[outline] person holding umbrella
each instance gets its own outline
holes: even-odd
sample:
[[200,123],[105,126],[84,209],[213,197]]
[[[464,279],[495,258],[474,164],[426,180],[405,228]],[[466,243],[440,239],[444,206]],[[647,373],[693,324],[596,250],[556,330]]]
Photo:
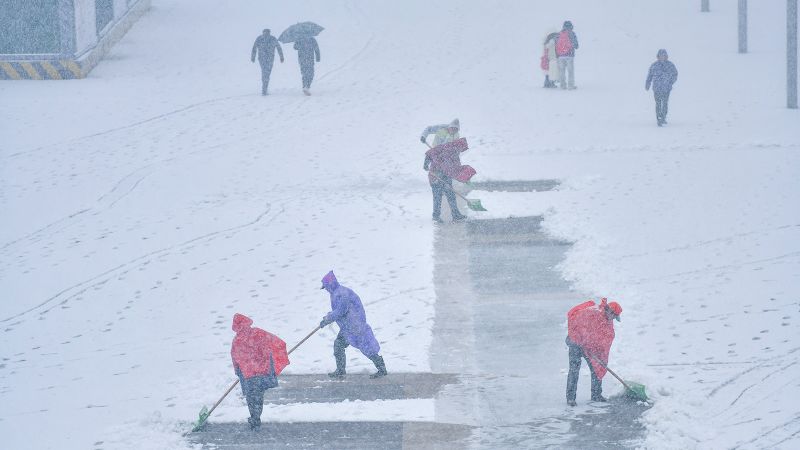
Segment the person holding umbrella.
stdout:
[[301,71],[303,91],[305,95],[310,95],[310,87],[314,77],[314,62],[320,62],[320,52],[318,44],[315,38],[324,28],[317,24],[312,22],[301,22],[293,25],[287,28],[278,38],[279,42],[287,43],[294,42],[294,48],[298,53],[298,58]]
[[591,400],[601,402],[608,401],[602,395],[602,380],[607,370],[608,359],[612,343],[615,336],[613,320],[619,321],[622,309],[618,302],[612,302],[608,303],[606,298],[602,298],[600,304],[596,306],[593,300],[588,301],[574,307],[567,313],[568,323],[568,335],[565,341],[569,349],[569,368],[566,392],[566,398],[568,406],[576,406],[576,395],[577,385],[582,358],[586,359],[591,373]]
[[303,37],[294,42],[294,49],[297,50],[301,73],[303,90],[305,95],[310,95],[310,87],[314,77],[314,68],[315,60],[320,63],[320,52],[318,44],[314,37]]
[[367,324],[366,317],[362,302],[356,293],[350,289],[339,284],[333,272],[329,271],[323,278],[321,289],[325,289],[330,294],[331,310],[320,322],[319,328],[323,328],[333,322],[337,323],[340,330],[334,342],[334,353],[336,364],[336,370],[328,375],[335,379],[343,379],[346,374],[346,362],[345,349],[351,345],[358,349],[373,362],[377,370],[370,378],[379,378],[387,375],[386,366],[380,352],[380,346],[374,335],[372,328]]
[[271,29],[264,29],[262,34],[257,37],[253,45],[251,55],[251,62],[255,62],[256,55],[257,53],[261,68],[262,78],[262,96],[268,95],[268,88],[270,76],[274,61],[274,55],[276,48],[281,61],[279,62],[284,63],[284,55],[280,44],[276,38],[270,34]]

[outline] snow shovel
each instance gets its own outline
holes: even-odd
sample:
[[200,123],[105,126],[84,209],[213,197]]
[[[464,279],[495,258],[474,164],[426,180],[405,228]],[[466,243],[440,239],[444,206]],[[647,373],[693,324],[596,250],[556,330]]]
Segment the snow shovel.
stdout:
[[[199,431],[203,426],[210,415],[224,399],[239,383],[238,377],[231,386],[226,391],[218,401],[214,404],[210,410],[204,405],[200,412],[198,421],[195,423],[191,432]],[[298,343],[287,352],[287,356],[290,354],[296,349],[320,329],[321,328],[317,327]]]
[[626,389],[626,396],[635,400],[645,402],[649,401],[645,391],[645,386],[636,382],[628,381],[623,381],[620,377],[598,358],[594,354],[588,353],[590,357],[594,359],[618,380]]
[[438,176],[434,173],[430,172],[436,179],[440,181],[445,188],[449,190],[453,193],[461,198],[466,202],[469,209],[475,211],[487,211],[482,205],[480,199],[470,199],[461,194],[450,187]]
[[[447,188],[456,195],[463,199],[466,202],[469,209],[474,211],[483,212],[487,211],[482,205],[480,199],[469,199],[463,195],[456,191],[451,187],[448,188],[446,183],[437,175],[433,171],[428,173],[432,175],[438,180]],[[430,148],[434,148],[426,142],[424,143]]]

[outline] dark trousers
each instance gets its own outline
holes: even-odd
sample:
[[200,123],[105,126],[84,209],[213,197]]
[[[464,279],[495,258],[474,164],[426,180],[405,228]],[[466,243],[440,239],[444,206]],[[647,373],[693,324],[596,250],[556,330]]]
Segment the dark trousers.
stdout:
[[[342,333],[341,329],[334,342],[334,355],[338,372],[344,373],[346,368],[346,362],[345,349],[350,346],[343,332]],[[380,355],[377,354],[368,356],[368,357],[376,366],[380,370],[385,370],[384,362]]]
[[656,106],[656,116],[658,122],[665,122],[668,110],[668,104],[670,93],[672,91],[658,91],[654,90],[654,95]]
[[314,77],[314,64],[313,60],[309,62],[307,61],[301,61],[300,66],[302,78],[302,84],[304,89],[310,88],[312,82]]
[[349,345],[344,334],[340,331],[336,338],[334,342],[334,355],[338,372],[344,372],[346,367],[346,361],[345,350]]
[[240,382],[242,387],[242,391],[246,399],[251,418],[251,424],[254,422],[260,423],[260,418],[263,408],[263,400],[264,394],[267,389],[277,387],[277,378],[274,376],[255,376],[253,377],[244,379],[240,378]]
[[267,94],[270,77],[274,62],[274,59],[263,60],[259,59],[259,62],[261,66],[262,82],[262,94]]
[[569,401],[574,401],[576,397],[577,386],[581,364],[581,358],[585,358],[591,373],[591,396],[593,399],[602,395],[602,387],[601,380],[596,376],[592,365],[589,360],[580,347],[574,343],[567,337],[565,341],[569,349],[569,369],[567,381],[566,398]]
[[441,174],[437,174],[441,180],[434,180],[431,184],[433,199],[433,218],[439,218],[441,213],[442,195],[446,197],[451,210],[451,214],[454,219],[461,215],[458,209],[455,196],[452,185],[452,179]]

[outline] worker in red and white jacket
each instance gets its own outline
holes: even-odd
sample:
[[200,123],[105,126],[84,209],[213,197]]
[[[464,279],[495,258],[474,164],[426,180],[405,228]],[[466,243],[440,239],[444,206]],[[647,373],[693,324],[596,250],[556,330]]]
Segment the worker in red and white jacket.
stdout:
[[591,372],[591,401],[607,401],[602,395],[602,379],[605,374],[611,345],[615,336],[613,320],[619,321],[622,309],[618,302],[609,302],[603,297],[599,305],[595,305],[595,301],[587,301],[572,308],[568,313],[568,336],[565,341],[569,349],[569,369],[566,392],[567,405],[575,406],[577,385],[582,358],[586,359]]

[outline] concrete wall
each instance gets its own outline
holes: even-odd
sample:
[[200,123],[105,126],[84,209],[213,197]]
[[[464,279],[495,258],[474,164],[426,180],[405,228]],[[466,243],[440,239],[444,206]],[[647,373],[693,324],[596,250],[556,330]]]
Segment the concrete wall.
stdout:
[[95,46],[97,42],[97,34],[95,24],[95,0],[73,0],[74,4],[75,23],[75,54],[78,55]]
[[[57,50],[46,54],[0,54],[0,80],[38,79],[66,79],[83,78],[124,35],[130,28],[150,7],[151,0],[107,0],[113,7],[113,16],[107,24],[97,20],[96,0],[46,0],[59,3],[57,20],[53,20],[58,45],[49,45]],[[8,21],[21,20],[9,15]],[[9,0],[25,2],[29,0]]]

